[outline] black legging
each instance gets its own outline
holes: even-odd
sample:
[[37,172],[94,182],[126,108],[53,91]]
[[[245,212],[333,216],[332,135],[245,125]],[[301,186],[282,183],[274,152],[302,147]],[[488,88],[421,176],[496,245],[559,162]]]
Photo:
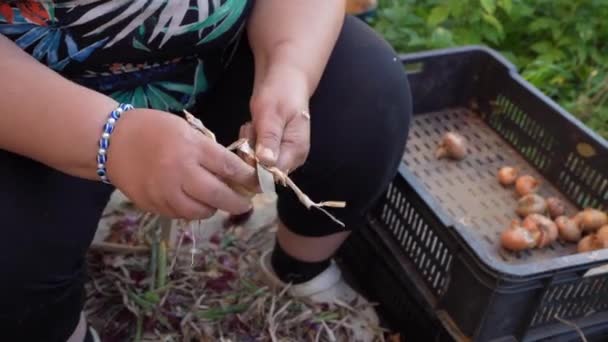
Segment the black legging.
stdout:
[[[65,340],[76,326],[82,306],[82,288],[84,276],[84,256],[90,244],[102,212],[113,189],[101,183],[73,178],[30,160],[0,150],[0,219],[3,229],[3,237],[0,241],[2,280],[0,287],[0,332],[5,336],[16,333],[20,341],[29,339],[29,334],[40,336],[40,341]],[[311,149],[307,163],[292,174],[292,179],[314,200],[343,200],[348,207],[331,211],[351,228],[361,223],[365,213],[393,178],[404,150],[411,112],[409,88],[404,70],[392,48],[359,19],[348,17],[323,76],[310,104],[311,122]],[[248,104],[252,89],[253,73],[253,58],[245,39],[235,55],[232,63],[215,88],[202,98],[194,110],[224,145],[236,141],[240,125],[250,119]],[[344,230],[315,210],[307,210],[290,191],[278,186],[279,195],[278,210],[280,218],[290,230],[305,236],[323,236]]]

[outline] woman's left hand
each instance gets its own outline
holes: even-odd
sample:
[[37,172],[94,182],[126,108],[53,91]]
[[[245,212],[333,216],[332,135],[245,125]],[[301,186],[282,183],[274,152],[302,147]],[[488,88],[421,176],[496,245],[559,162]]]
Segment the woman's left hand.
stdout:
[[303,165],[308,156],[310,145],[310,118],[308,108],[310,93],[306,76],[303,72],[289,65],[275,65],[269,66],[256,82],[251,100],[251,109],[254,133],[256,144],[256,155],[265,165],[276,166],[283,171],[290,172]]

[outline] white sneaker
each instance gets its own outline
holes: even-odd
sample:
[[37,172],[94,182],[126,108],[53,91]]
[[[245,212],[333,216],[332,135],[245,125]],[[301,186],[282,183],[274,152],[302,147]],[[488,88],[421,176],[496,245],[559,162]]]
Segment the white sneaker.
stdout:
[[[379,319],[374,309],[369,302],[346,283],[342,277],[341,272],[333,260],[332,260],[329,267],[323,272],[307,282],[290,286],[286,293],[294,297],[309,300],[314,303],[320,303],[345,304],[357,310],[353,315],[349,323],[352,327],[353,334],[356,341],[360,341],[364,342],[373,341],[376,334],[375,330],[379,325]],[[276,275],[272,268],[270,260],[272,250],[268,250],[261,255],[260,262],[260,266],[267,281],[269,281],[271,286],[278,288],[283,288],[288,285],[281,281]]]

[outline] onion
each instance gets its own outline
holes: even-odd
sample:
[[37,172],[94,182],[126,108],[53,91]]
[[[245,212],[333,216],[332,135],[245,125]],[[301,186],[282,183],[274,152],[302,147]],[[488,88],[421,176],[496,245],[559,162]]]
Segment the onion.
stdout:
[[577,220],[579,220],[579,225],[580,229],[584,232],[592,232],[597,230],[604,225],[608,224],[608,216],[603,212],[596,209],[588,208],[578,214],[577,215]]
[[256,191],[252,189],[248,189],[248,188],[242,185],[229,181],[227,181],[227,185],[233,190],[241,195],[245,197],[252,198],[256,195]]
[[531,214],[535,213],[540,214],[544,214],[547,209],[547,205],[545,199],[537,194],[532,193],[525,196],[518,200],[518,205],[516,211],[516,213],[522,217],[525,217]]
[[528,175],[524,175],[517,178],[515,185],[515,189],[519,196],[525,196],[525,195],[537,192],[541,182],[532,176]]
[[579,253],[589,252],[591,251],[598,250],[603,248],[601,242],[595,234],[589,234],[581,239],[578,244],[577,249]]
[[501,235],[501,243],[504,248],[513,251],[521,251],[535,247],[538,239],[539,233],[538,231],[529,230],[521,226],[519,221],[514,220],[509,228],[503,231]]
[[538,214],[532,214],[527,216],[522,223],[522,226],[528,230],[533,231],[537,230],[541,233],[537,240],[537,247],[542,248],[548,246],[556,240],[558,236],[558,229],[555,223],[545,216]]
[[508,166],[504,166],[506,167],[501,167],[498,172],[498,182],[504,186],[506,186],[514,184],[516,180],[518,175],[518,171],[516,168]]
[[454,132],[449,132],[444,134],[440,143],[435,153],[436,158],[441,159],[447,157],[458,160],[462,159],[466,156],[467,152],[467,147],[466,141],[464,137]]
[[556,197],[548,197],[546,200],[548,210],[550,217],[554,219],[565,214],[565,205],[562,200]]
[[558,229],[560,238],[565,241],[576,242],[580,240],[582,235],[580,230],[575,220],[570,218],[566,216],[560,216],[555,219],[555,223]]
[[608,248],[608,224],[603,226],[596,232],[597,239],[600,245],[601,243],[602,247],[603,248]]

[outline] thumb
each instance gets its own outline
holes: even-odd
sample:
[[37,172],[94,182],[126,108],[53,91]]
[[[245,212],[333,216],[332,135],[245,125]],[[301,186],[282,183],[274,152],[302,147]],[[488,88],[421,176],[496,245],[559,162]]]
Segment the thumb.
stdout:
[[259,116],[257,120],[253,119],[256,133],[256,156],[264,165],[274,166],[277,162],[280,151],[280,145],[282,140],[283,132],[285,124],[283,119],[278,115],[273,115],[269,113],[269,114]]

